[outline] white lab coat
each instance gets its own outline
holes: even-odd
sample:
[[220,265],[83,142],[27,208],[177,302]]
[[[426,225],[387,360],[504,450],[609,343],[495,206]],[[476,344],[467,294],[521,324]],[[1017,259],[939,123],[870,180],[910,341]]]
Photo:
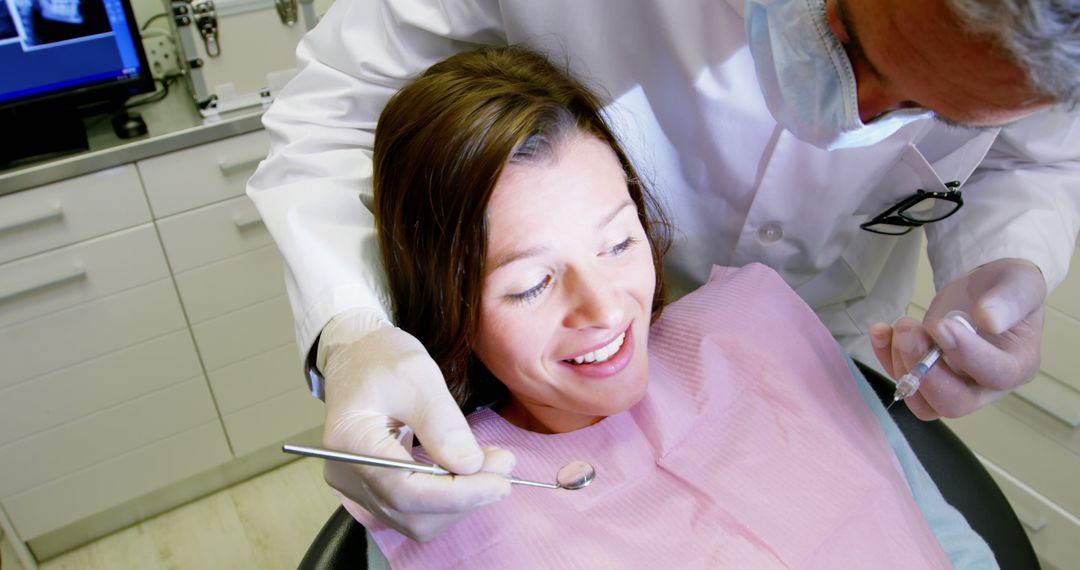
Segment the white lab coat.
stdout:
[[287,262],[286,274],[301,351],[306,354],[329,318],[350,308],[368,307],[371,317],[386,317],[388,304],[370,215],[370,151],[376,119],[386,100],[412,76],[452,53],[482,44],[524,43],[543,50],[614,101],[607,111],[635,163],[665,204],[679,232],[667,264],[669,280],[682,292],[704,282],[712,265],[740,265],[757,260],[774,268],[814,308],[831,331],[863,360],[877,362],[864,347],[853,344],[874,322],[898,319],[911,297],[921,231],[898,237],[877,235],[859,229],[859,224],[918,189],[945,191],[943,182],[960,180],[966,205],[953,217],[927,227],[930,257],[938,287],[985,262],[1005,257],[1026,258],[1039,266],[1051,288],[1064,279],[1080,222],[1080,117],[1060,111],[1046,111],[1005,129],[978,131],[953,129],[929,120],[912,123],[874,147],[827,152],[797,140],[772,119],[760,93],[745,35],[742,0],[339,0],[297,49],[302,71],[281,93],[263,120],[273,139],[272,150],[247,187]]

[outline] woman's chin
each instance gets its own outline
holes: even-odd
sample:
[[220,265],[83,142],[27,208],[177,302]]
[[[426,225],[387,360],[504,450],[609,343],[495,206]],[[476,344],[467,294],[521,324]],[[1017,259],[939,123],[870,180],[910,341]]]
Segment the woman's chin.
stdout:
[[606,398],[597,414],[605,417],[619,414],[628,410],[640,402],[645,395],[647,387],[647,381],[643,382],[639,382],[633,389],[624,389]]

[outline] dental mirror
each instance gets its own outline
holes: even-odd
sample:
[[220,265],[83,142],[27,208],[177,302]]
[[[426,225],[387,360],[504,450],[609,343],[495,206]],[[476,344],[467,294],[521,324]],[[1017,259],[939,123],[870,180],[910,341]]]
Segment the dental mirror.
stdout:
[[555,489],[577,490],[588,486],[595,478],[595,468],[588,463],[580,461],[572,461],[564,466],[556,473],[556,484],[528,481],[511,477],[507,479],[512,484],[531,486]]
[[572,490],[577,490],[588,486],[595,478],[595,468],[591,465],[585,462],[579,461],[573,461],[562,468],[557,473],[556,480],[559,486],[565,489]]
[[[284,452],[376,467],[391,468],[444,476],[453,474],[436,464],[424,464],[379,457],[347,453],[328,449],[287,444],[281,446]],[[578,490],[588,486],[595,478],[595,469],[590,464],[580,461],[573,461],[562,467],[556,474],[556,483],[546,483],[507,477],[508,481],[512,484],[554,489]]]

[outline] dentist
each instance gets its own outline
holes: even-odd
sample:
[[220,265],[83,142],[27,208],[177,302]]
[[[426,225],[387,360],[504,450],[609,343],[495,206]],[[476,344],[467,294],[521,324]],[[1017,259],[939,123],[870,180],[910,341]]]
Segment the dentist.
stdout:
[[[933,369],[908,404],[921,419],[968,414],[1032,378],[1038,368],[1046,294],[1065,277],[1080,223],[1080,115],[1073,111],[1080,98],[1080,0],[592,0],[339,0],[297,49],[302,69],[263,118],[274,145],[247,188],[285,258],[287,284],[313,392],[327,401],[324,442],[330,447],[408,459],[400,439],[408,425],[438,463],[465,477],[433,478],[336,464],[325,467],[338,490],[407,535],[423,540],[508,491],[497,477],[479,472],[485,459],[421,343],[392,325],[372,224],[370,151],[376,122],[384,102],[412,76],[450,54],[484,44],[524,43],[569,63],[572,71],[610,95],[609,114],[633,159],[660,194],[675,224],[677,242],[665,262],[673,291],[688,291],[706,280],[710,266],[762,262],[774,268],[798,292],[851,354],[898,377],[935,341],[951,363]],[[913,291],[913,278],[924,233],[938,291],[923,322],[901,317]],[[940,317],[956,308],[970,313],[988,341]]]

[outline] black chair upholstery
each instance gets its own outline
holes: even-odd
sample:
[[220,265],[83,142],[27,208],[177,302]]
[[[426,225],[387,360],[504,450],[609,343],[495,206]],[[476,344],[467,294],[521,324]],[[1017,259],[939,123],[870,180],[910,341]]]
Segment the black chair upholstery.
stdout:
[[[961,512],[975,531],[987,541],[1001,568],[1024,570],[1040,568],[1032,546],[1014,512],[999,488],[972,452],[940,421],[924,422],[914,417],[905,405],[895,405],[888,412],[896,422],[947,501]],[[303,570],[346,568],[366,569],[366,531],[340,506],[320,531],[298,567]],[[890,403],[895,385],[879,373],[861,363],[857,365],[883,403]]]
[[307,551],[298,568],[304,570],[343,569],[367,570],[366,550],[367,542],[365,530],[343,507],[339,506],[324,525]]

